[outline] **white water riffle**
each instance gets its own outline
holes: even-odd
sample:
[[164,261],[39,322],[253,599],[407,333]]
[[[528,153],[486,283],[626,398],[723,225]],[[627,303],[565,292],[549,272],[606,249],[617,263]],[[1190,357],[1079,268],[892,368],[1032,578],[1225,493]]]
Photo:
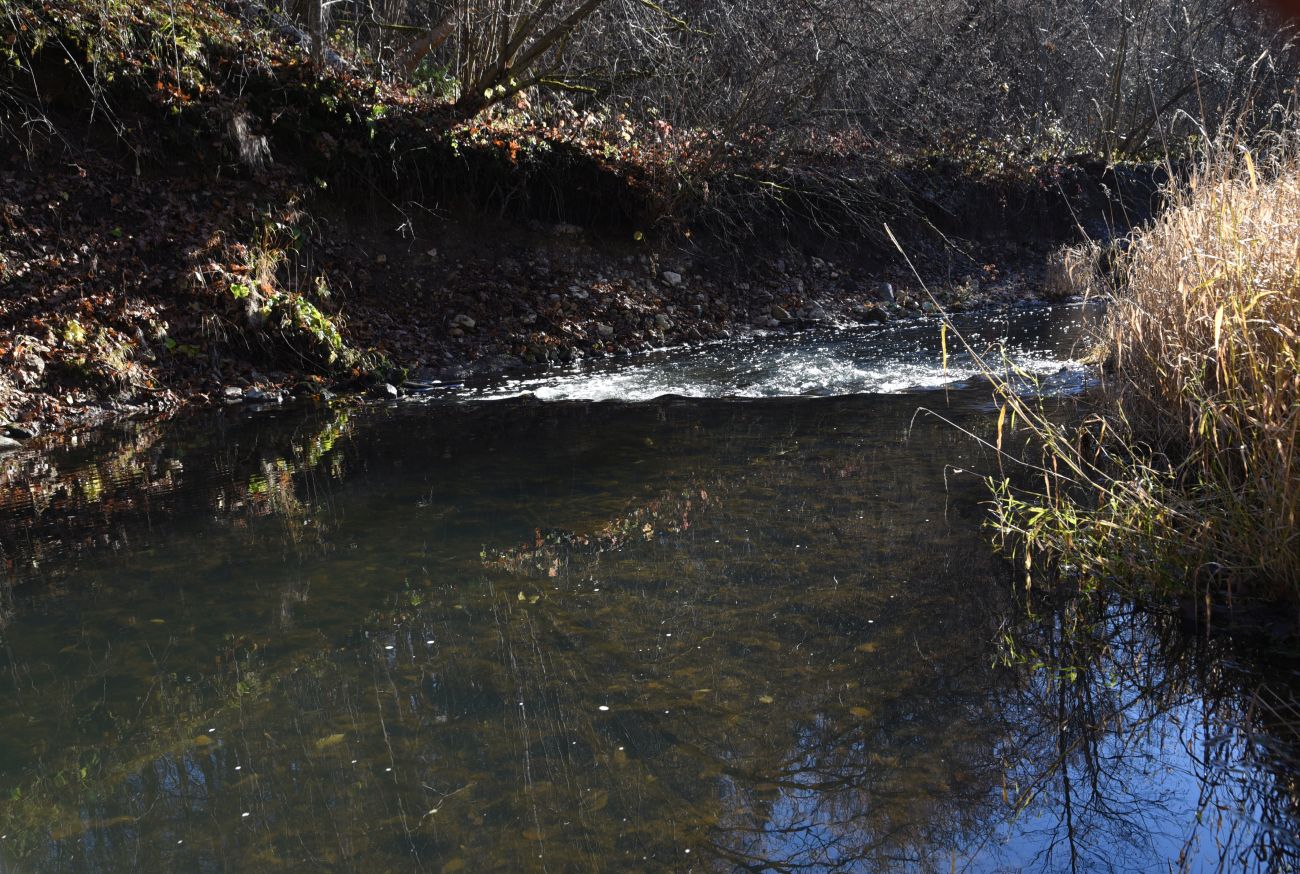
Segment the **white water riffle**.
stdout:
[[954,329],[996,369],[1020,371],[1023,385],[1055,393],[1070,393],[1085,383],[1087,369],[1078,360],[1086,349],[1088,310],[1075,306],[1019,308],[959,317],[947,334],[948,357],[944,360],[940,320],[929,319],[835,331],[810,332],[792,336],[759,336],[684,350],[664,352],[620,363],[561,368],[468,391],[465,396],[477,399],[501,399],[530,394],[540,400],[643,401],[667,395],[706,398],[756,398],[903,393],[959,385],[979,376],[980,369],[954,333]]

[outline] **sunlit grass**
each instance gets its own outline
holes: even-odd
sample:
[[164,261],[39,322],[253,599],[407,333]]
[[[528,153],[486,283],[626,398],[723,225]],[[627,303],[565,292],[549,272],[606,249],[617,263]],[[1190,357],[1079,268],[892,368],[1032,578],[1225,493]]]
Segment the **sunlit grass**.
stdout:
[[1223,587],[1257,597],[1300,599],[1300,535],[1296,527],[1300,477],[1295,465],[1300,417],[1300,146],[1288,137],[1248,149],[1228,137],[1209,146],[1191,177],[1171,190],[1167,209],[1154,224],[1136,235],[1123,259],[1120,283],[1100,340],[1104,368],[1100,414],[1075,431],[1057,427],[1010,391],[1002,392],[1008,416],[1035,431],[1046,451],[1036,487],[1017,488],[1008,480],[996,481],[1000,531],[1024,557],[1048,557],[1092,582],[1121,581],[1191,592]]

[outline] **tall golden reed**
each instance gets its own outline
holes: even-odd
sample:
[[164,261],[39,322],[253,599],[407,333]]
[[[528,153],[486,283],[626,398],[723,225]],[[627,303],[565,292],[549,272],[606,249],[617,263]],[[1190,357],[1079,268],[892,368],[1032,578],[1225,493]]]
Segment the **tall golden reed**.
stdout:
[[1170,187],[1166,211],[1149,227],[1135,235],[1123,260],[1125,269],[1102,335],[1104,368],[1101,414],[1088,431],[1073,435],[1052,427],[1021,401],[1003,392],[1009,407],[1045,439],[1046,457],[1041,491],[1014,491],[1006,481],[997,482],[1001,530],[1017,538],[1028,554],[1045,552],[1091,576],[1155,582],[1175,589],[1227,584],[1242,594],[1300,601],[1300,470],[1296,466],[1300,416],[1300,151],[1295,140],[1281,138],[1251,150],[1227,137],[1210,146],[1189,179]]

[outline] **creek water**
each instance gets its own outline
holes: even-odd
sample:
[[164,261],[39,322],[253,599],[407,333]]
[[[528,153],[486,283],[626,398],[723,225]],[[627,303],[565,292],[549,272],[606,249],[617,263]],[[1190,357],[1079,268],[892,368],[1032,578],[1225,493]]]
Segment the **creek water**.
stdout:
[[[1292,870],[1298,860],[1294,668],[1226,638],[1187,633],[1177,617],[1108,597],[1044,599],[1024,590],[1019,570],[992,551],[983,477],[999,467],[972,435],[990,435],[996,418],[991,394],[951,339],[947,366],[936,321],[669,352],[635,362],[427,392],[396,404],[224,411],[102,430],[46,455],[9,456],[0,475],[0,551],[0,871],[735,871]],[[1006,337],[1013,360],[1049,394],[1071,394],[1087,377],[1074,361],[1084,313],[1071,308],[979,315],[961,326],[976,343]]]

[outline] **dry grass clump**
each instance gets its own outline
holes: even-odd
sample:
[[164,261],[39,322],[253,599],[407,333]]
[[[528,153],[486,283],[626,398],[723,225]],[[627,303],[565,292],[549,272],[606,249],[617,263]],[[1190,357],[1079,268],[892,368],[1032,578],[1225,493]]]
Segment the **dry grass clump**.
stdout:
[[1102,264],[1103,258],[1103,248],[1094,241],[1087,240],[1082,243],[1061,247],[1048,256],[1045,266],[1042,294],[1050,300],[1062,300],[1076,296],[1087,297],[1095,295],[1102,290],[1103,276]]
[[1300,601],[1300,468],[1296,464],[1300,438],[1300,148],[1295,141],[1277,141],[1268,149],[1245,150],[1229,139],[1214,145],[1188,183],[1170,193],[1169,207],[1152,226],[1136,236],[1123,260],[1125,278],[1104,329],[1103,414],[1077,435],[1055,429],[1019,400],[1007,397],[1008,404],[1046,440],[1044,488],[1028,497],[999,482],[1002,533],[1018,535],[1027,552],[1046,552],[1088,575],[1186,587],[1214,581],[1242,594]]
[[1137,238],[1129,254],[1127,288],[1114,306],[1105,337],[1113,372],[1108,384],[1133,436],[1174,457],[1191,529],[1183,533],[1204,559],[1242,576],[1300,589],[1300,530],[1296,526],[1300,497],[1300,469],[1296,465],[1300,434],[1300,151],[1284,145],[1272,154],[1222,151],[1201,170],[1151,229]]

